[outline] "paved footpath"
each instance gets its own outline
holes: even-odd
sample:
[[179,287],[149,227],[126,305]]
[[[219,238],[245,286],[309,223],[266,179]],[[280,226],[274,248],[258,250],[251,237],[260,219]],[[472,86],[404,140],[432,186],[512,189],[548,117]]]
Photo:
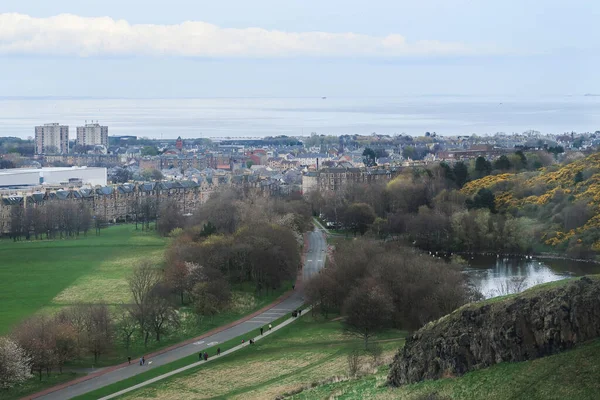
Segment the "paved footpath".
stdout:
[[100,370],[86,376],[26,397],[26,399],[63,400],[75,397],[131,377],[156,367],[161,366],[193,354],[197,354],[207,348],[246,334],[256,336],[258,329],[301,307],[304,302],[303,293],[303,284],[320,271],[324,265],[327,246],[324,233],[316,229],[305,236],[305,248],[303,269],[299,274],[295,290],[288,292],[273,303],[260,310],[228,325],[210,331],[203,335],[152,354],[146,356],[146,365],[141,368],[136,360],[132,360],[132,364],[125,363]]
[[[101,398],[98,400],[107,400],[115,398],[130,392],[177,374],[189,369],[197,367],[218,359],[231,353],[237,351],[250,345],[248,342],[246,342],[221,353],[221,355],[217,357],[218,356],[209,357],[207,361],[199,361],[164,374],[150,379],[141,383],[122,390]],[[259,335],[253,338],[255,342],[263,339],[274,332],[284,327],[298,319],[291,317],[275,327],[270,331],[266,331],[263,335]],[[311,309],[310,307],[302,310],[302,313],[306,315]]]

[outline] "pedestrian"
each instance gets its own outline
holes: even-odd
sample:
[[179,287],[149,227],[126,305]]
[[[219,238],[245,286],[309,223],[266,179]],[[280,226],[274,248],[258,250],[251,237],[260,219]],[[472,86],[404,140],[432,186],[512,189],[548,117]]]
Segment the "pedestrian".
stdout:
[[139,363],[140,366],[144,365],[143,364],[143,360],[144,359],[140,358]]
[[220,346],[217,350],[217,356],[219,356],[221,352]]
[[262,327],[260,327],[260,334],[262,337],[263,333],[264,328]]
[[207,361],[208,359],[208,353],[206,352],[204,352],[204,361]]
[[145,358],[146,357],[142,356],[142,365],[145,365]]
[[272,327],[272,326],[270,323],[268,327],[269,331],[271,331]]
[[131,356],[126,357],[128,358],[128,364],[131,364]]
[[295,284],[293,284],[292,287],[293,290],[295,290]]
[[245,342],[245,341],[243,338],[241,342],[243,345]]
[[199,360],[202,360],[202,354],[203,356],[202,352],[199,352],[198,357],[199,355]]
[[300,308],[298,311],[298,315],[301,316],[301,314],[302,310]]

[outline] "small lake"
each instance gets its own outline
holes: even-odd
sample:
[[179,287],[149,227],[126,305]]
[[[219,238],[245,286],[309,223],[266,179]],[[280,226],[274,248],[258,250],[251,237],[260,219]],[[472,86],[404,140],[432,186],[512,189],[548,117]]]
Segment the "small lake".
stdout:
[[503,257],[475,255],[475,256],[463,256],[470,264],[464,270],[478,290],[487,298],[498,296],[525,289],[535,285],[567,278],[592,274],[600,274],[600,264],[588,263],[575,261],[555,259],[519,257]]

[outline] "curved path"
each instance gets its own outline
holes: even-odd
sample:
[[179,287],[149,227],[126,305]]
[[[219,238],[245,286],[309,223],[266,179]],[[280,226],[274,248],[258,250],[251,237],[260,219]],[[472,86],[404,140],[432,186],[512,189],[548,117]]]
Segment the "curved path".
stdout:
[[304,303],[303,292],[303,284],[320,271],[324,265],[327,246],[324,233],[317,229],[306,234],[305,241],[304,265],[296,284],[296,289],[288,293],[272,304],[248,316],[223,327],[218,328],[201,336],[146,356],[147,361],[153,362],[142,367],[138,365],[137,360],[132,360],[131,366],[126,363],[107,368],[87,376],[46,390],[27,397],[29,399],[59,400],[72,398],[134,376],[153,368],[166,364],[187,356],[198,353],[204,349],[248,333],[256,333],[261,326],[267,325],[272,322],[300,307]]

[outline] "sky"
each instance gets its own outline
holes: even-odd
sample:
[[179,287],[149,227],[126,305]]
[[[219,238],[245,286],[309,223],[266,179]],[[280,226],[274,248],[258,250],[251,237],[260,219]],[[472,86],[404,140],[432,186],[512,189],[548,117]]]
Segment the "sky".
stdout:
[[456,95],[577,95],[600,92],[600,82],[596,72],[600,56],[600,2],[589,0],[517,0],[369,0],[252,0],[187,1],[181,0],[3,0],[0,4],[0,96],[173,97],[258,97]]

